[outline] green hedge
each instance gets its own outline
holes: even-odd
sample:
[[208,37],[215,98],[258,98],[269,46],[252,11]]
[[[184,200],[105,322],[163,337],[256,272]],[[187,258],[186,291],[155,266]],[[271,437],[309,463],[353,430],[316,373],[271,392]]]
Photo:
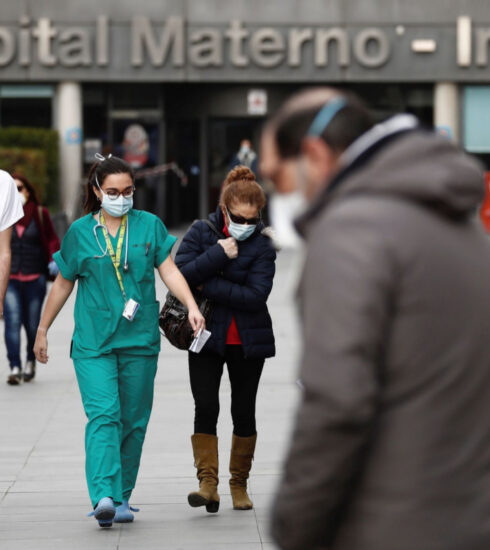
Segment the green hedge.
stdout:
[[[0,168],[10,171],[18,171],[24,173],[29,180],[39,189],[45,203],[56,208],[59,204],[59,195],[58,186],[59,180],[58,167],[59,147],[58,131],[47,129],[20,127],[6,127],[0,129],[0,149],[2,153],[0,160]],[[44,161],[41,161],[39,155],[44,156]]]
[[32,184],[36,191],[39,200],[44,204],[46,201],[48,194],[49,177],[47,171],[46,155],[42,150],[36,149],[10,148],[0,147],[0,167],[10,173],[18,172],[25,176]]

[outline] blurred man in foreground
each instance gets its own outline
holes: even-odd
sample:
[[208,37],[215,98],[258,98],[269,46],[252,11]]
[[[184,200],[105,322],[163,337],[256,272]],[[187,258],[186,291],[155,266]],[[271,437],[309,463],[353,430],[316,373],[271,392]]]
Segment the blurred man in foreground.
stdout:
[[18,220],[24,216],[24,212],[16,185],[11,177],[7,172],[0,170],[0,319],[3,318],[3,308],[6,291],[10,275],[11,263],[11,243],[12,227]]
[[275,540],[283,550],[488,550],[490,546],[490,361],[487,354],[490,331],[490,249],[473,215],[484,194],[482,169],[477,162],[440,137],[419,128],[411,115],[400,115],[374,127],[369,114],[356,98],[328,88],[303,92],[289,100],[269,124],[265,135],[275,136],[277,163],[261,150],[262,166],[281,192],[300,192],[308,205],[295,224],[306,241],[306,263],[299,291],[304,344],[301,372],[304,391],[285,471],[274,506],[272,528]]

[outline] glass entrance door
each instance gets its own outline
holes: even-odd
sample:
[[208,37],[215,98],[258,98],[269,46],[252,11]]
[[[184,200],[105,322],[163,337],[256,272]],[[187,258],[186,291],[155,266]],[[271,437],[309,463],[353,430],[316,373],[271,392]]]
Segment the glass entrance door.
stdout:
[[250,141],[252,145],[252,149],[256,155],[259,147],[260,132],[263,122],[263,118],[212,118],[209,123],[209,177],[208,181],[209,197],[209,204],[210,210],[214,210],[219,202],[219,197],[222,184],[228,172],[237,161],[236,157],[239,150],[241,141],[246,139]]
[[[162,162],[163,156],[161,152],[163,141],[163,121],[155,117],[135,116],[125,117],[123,113],[113,112],[111,118],[111,153],[123,159],[131,165],[137,174],[141,170],[157,166]],[[159,175],[153,175],[136,179],[136,191],[134,201],[135,208],[146,210],[164,218],[166,208],[165,193],[165,179]]]

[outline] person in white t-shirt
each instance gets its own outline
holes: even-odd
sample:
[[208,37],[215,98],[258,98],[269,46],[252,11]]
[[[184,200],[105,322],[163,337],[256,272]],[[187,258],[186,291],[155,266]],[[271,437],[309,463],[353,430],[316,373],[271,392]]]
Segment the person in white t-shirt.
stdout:
[[18,220],[24,216],[24,212],[17,188],[13,179],[7,172],[0,170],[0,318],[3,318],[3,314],[4,300],[9,279],[11,267],[11,248],[10,250],[12,227]]

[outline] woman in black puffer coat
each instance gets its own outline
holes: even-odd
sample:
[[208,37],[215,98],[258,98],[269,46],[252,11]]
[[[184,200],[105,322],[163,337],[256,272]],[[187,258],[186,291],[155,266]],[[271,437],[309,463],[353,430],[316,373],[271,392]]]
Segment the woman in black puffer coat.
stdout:
[[213,334],[200,354],[189,352],[189,364],[191,387],[195,403],[194,434],[191,438],[200,489],[188,495],[190,506],[206,506],[207,512],[217,512],[219,507],[218,482],[218,451],[216,429],[219,412],[219,389],[224,363],[228,369],[232,393],[232,417],[234,426],[230,462],[230,487],[234,509],[250,509],[253,505],[246,491],[256,440],[255,406],[257,390],[265,359],[276,354],[271,320],[266,303],[273,284],[276,254],[269,238],[262,234],[264,227],[259,215],[267,200],[252,171],[248,167],[240,166],[230,172],[224,182],[219,205],[215,213],[210,214],[209,220],[222,235],[221,239],[203,219],[194,223],[185,236],[176,256],[176,262],[191,288],[198,289],[213,302],[213,316],[207,327]]

